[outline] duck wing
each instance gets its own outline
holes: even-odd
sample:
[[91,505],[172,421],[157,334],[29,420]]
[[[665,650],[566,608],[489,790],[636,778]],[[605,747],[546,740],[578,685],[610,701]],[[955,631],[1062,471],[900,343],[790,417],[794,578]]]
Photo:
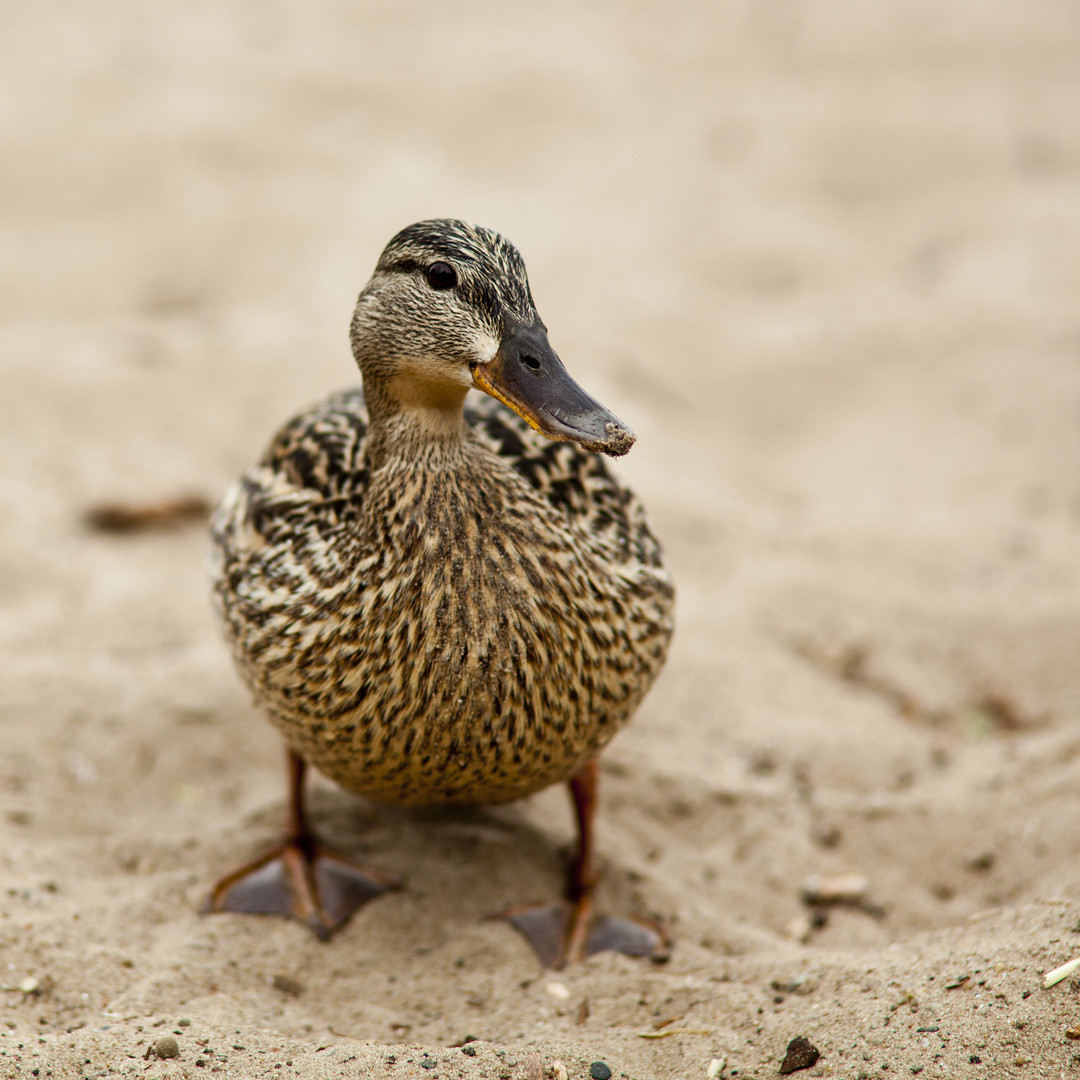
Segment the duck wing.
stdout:
[[318,595],[320,587],[347,580],[355,560],[352,525],[359,519],[369,476],[366,460],[368,417],[362,389],[358,387],[330,396],[292,419],[277,432],[259,463],[248,470],[224,497],[211,522],[210,574],[228,621],[251,616],[267,598],[252,595],[256,587],[272,580],[283,588]]

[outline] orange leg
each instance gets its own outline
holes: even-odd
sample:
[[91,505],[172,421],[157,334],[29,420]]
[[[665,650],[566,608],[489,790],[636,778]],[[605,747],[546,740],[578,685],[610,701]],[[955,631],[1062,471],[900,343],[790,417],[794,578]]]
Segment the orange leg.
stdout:
[[576,856],[569,869],[566,902],[544,905],[520,905],[500,914],[527,938],[544,967],[559,968],[604,950],[615,950],[631,956],[661,958],[666,956],[670,948],[670,941],[664,929],[655,923],[595,914],[593,897],[599,878],[594,859],[594,823],[598,797],[598,766],[595,759],[570,778],[569,786],[577,823],[579,840]]
[[214,886],[202,909],[204,913],[221,911],[287,915],[306,923],[321,939],[326,940],[359,908],[385,891],[400,887],[399,879],[352,862],[323,846],[312,833],[307,822],[304,794],[305,761],[289,749],[287,755],[289,795],[285,838],[255,860],[222,877]]

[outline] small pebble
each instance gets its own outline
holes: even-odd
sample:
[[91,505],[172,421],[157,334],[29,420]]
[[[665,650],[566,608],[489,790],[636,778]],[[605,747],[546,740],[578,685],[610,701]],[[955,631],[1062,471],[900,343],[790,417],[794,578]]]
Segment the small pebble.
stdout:
[[175,1037],[168,1035],[159,1038],[154,1045],[154,1050],[158,1059],[167,1059],[179,1057],[180,1051],[178,1043]]
[[724,1065],[724,1059],[716,1058],[712,1058],[707,1069],[707,1076],[710,1080],[714,1080],[720,1073],[723,1069]]
[[273,976],[271,980],[271,984],[274,989],[290,996],[298,997],[303,991],[303,987],[301,983],[288,976],[279,974]]
[[463,1053],[471,1057],[475,1057],[477,1053],[477,1048],[471,1044],[466,1044],[460,1048]]
[[189,1027],[191,1024],[191,1020],[187,1018],[183,1018],[178,1021],[178,1026],[182,1028]]
[[820,1057],[820,1051],[815,1047],[802,1035],[791,1040],[787,1048],[786,1053],[779,1070],[781,1074],[789,1074],[796,1071],[809,1068],[816,1064]]
[[419,1067],[430,1070],[437,1068],[437,1062],[428,1057],[425,1057],[419,1061]]
[[808,942],[814,931],[813,920],[809,914],[803,913],[791,919],[784,927],[783,932],[789,939],[804,944]]
[[30,994],[35,992],[39,987],[39,983],[37,977],[29,976],[20,982],[19,989],[25,994]]
[[869,887],[869,881],[866,876],[855,873],[829,875],[811,875],[802,884],[802,901],[809,905],[844,903],[856,903],[864,897]]
[[568,1000],[570,996],[570,991],[566,985],[561,982],[556,981],[552,981],[545,984],[545,989],[547,993],[556,999],[562,1001]]
[[590,1077],[594,1080],[611,1080],[612,1072],[608,1065],[601,1061],[593,1061],[590,1066]]
[[552,1064],[552,1080],[568,1080],[568,1074],[565,1064],[560,1060],[555,1060]]

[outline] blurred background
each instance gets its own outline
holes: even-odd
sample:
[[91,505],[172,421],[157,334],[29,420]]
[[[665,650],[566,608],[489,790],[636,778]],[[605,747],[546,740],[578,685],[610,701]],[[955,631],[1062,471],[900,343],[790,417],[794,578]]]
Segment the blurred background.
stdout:
[[[1070,0],[756,0],[427,4],[376,0],[189,0],[185,3],[45,0],[7,7],[0,19],[0,687],[0,798],[8,873],[36,882],[81,859],[85,905],[117,890],[116,875],[143,873],[120,934],[189,916],[207,882],[245,846],[272,836],[281,794],[276,736],[247,704],[209,613],[200,526],[113,536],[86,527],[84,510],[107,499],[143,503],[191,492],[214,501],[293,411],[356,378],[346,333],[353,303],[388,238],[414,219],[455,215],[499,229],[523,251],[539,310],[570,372],[639,432],[638,446],[618,467],[645,498],[680,585],[679,628],[669,667],[633,726],[614,744],[602,844],[651,906],[704,951],[748,933],[805,938],[797,884],[807,872],[866,872],[888,918],[848,910],[816,929],[818,946],[871,947],[957,921],[981,907],[1080,888],[1080,662],[1080,9]],[[570,823],[557,791],[530,802],[519,820],[563,843]],[[397,834],[371,841],[390,870],[442,849]],[[559,877],[553,853],[541,871],[513,864],[542,890]],[[446,865],[452,906],[470,887]]]

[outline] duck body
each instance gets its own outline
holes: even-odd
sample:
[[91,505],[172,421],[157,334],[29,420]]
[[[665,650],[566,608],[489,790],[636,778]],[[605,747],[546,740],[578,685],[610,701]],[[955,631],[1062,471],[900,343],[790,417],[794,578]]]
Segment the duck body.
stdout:
[[580,837],[563,902],[509,908],[502,916],[525,937],[543,964],[553,967],[605,949],[658,958],[668,946],[667,932],[655,924],[595,913],[594,821],[598,797],[598,754],[638,706],[664,662],[672,630],[674,592],[660,549],[637,498],[612,475],[600,453],[618,457],[634,444],[633,431],[573,381],[547,339],[518,250],[497,232],[442,218],[409,226],[389,241],[356,305],[350,337],[364,386],[329,398],[291,420],[224,499],[212,523],[212,579],[225,633],[243,679],[285,738],[288,796],[284,837],[264,854],[216,881],[204,911],[290,915],[327,938],[366,902],[402,884],[394,877],[332,851],[314,833],[304,808],[305,775],[309,763],[348,790],[389,804],[498,803],[568,780]]
[[632,715],[662,666],[672,630],[673,587],[641,505],[599,457],[571,441],[551,442],[513,411],[487,396],[465,403],[458,423],[433,428],[400,410],[375,455],[368,404],[360,388],[330,398],[290,421],[222,503],[213,523],[214,588],[229,643],[243,678],[292,749],[343,788],[390,804],[495,803],[522,797],[573,775],[597,754]]

